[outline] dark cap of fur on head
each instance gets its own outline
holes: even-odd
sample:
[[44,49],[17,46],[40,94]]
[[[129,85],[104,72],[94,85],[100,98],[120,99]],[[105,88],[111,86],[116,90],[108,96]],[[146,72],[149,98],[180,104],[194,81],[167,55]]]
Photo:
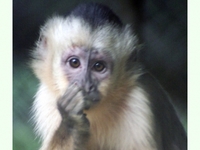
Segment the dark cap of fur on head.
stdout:
[[86,4],[81,4],[76,7],[70,14],[71,15],[76,17],[80,17],[84,19],[86,21],[92,26],[95,27],[103,25],[108,23],[113,25],[121,27],[123,25],[121,21],[118,16],[115,15],[113,11],[106,6],[101,4],[93,3],[84,3]]

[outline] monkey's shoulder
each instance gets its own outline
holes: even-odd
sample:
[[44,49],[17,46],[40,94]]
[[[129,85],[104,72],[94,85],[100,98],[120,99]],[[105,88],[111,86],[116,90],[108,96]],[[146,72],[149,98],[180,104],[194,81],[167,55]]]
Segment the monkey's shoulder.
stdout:
[[154,116],[155,122],[155,129],[157,129],[160,134],[162,140],[163,146],[167,149],[177,149],[174,147],[178,147],[182,150],[185,150],[187,147],[187,138],[186,133],[179,119],[176,111],[170,98],[168,94],[163,88],[157,80],[151,74],[147,73],[145,73],[139,77],[137,81],[139,85],[145,92],[150,102],[150,107]]

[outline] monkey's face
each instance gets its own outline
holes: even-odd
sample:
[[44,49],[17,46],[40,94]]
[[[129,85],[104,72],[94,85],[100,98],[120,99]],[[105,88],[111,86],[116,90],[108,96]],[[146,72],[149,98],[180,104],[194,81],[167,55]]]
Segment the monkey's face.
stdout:
[[110,89],[121,87],[121,77],[125,78],[125,69],[126,61],[133,50],[135,46],[135,39],[129,31],[129,27],[123,28],[116,28],[111,25],[107,24],[98,27],[94,29],[86,22],[82,19],[78,18],[70,18],[54,17],[45,24],[41,30],[40,38],[36,44],[36,48],[33,54],[34,60],[33,58],[32,67],[35,73],[40,80],[56,97],[60,97],[67,89],[71,84],[76,83],[80,88],[85,101],[89,101],[95,103],[105,98],[108,94]]
[[111,58],[107,52],[106,54],[102,51],[100,51],[96,49],[91,49],[83,47],[72,47],[71,49],[64,52],[62,56],[62,67],[65,75],[70,84],[76,83],[74,84],[76,84],[81,88],[83,96],[87,106],[85,107],[90,107],[91,104],[94,104],[101,100],[102,96],[102,95],[99,89],[99,86],[110,77],[112,69],[112,63]]

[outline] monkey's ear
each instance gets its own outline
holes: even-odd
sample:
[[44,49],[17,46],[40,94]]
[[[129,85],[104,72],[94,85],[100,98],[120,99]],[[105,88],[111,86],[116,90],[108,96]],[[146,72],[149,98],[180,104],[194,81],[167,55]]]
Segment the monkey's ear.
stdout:
[[142,48],[143,47],[141,43],[140,45],[136,45],[138,46],[133,50],[129,56],[129,57],[126,63],[126,67],[127,71],[131,70],[136,67],[137,67],[138,63],[140,60],[139,59],[139,55],[140,51]]
[[134,51],[133,49],[133,51],[130,55],[128,61],[131,62],[129,63],[134,62],[132,63],[137,62],[138,58],[138,51],[139,51],[137,47]]
[[47,38],[42,34],[40,34],[38,41],[38,45],[44,47],[44,49],[47,45]]
[[47,38],[42,34],[40,34],[38,41],[37,41],[35,50],[33,52],[33,58],[39,60],[44,60],[46,58],[47,54]]
[[132,70],[132,69],[134,66],[135,62],[137,62],[138,58],[138,51],[136,48],[135,51],[134,49],[127,60],[126,65],[126,69],[127,71]]
[[126,63],[127,63],[126,66],[128,67],[129,65],[129,67],[133,66],[136,61],[137,63],[138,57],[138,49],[136,48],[137,49],[133,50],[131,54],[130,54]]

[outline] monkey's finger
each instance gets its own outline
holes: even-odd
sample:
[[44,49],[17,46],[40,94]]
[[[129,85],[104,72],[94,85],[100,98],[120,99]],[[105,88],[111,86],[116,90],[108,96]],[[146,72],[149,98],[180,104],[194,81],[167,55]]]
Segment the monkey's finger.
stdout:
[[69,87],[71,89],[68,89],[65,93],[58,101],[58,105],[62,106],[60,107],[65,107],[72,101],[73,97],[77,96],[76,95],[80,90],[81,89],[74,85]]
[[66,118],[69,114],[73,108],[74,108],[77,103],[76,101],[77,101],[75,97],[77,96],[75,96],[73,97],[69,100],[68,101],[65,99],[60,99],[57,104],[58,108],[58,109],[60,112],[62,117]]
[[80,89],[76,83],[75,81],[74,83],[70,84],[66,91],[65,92],[63,96],[64,97],[70,95],[68,94],[78,93],[76,92],[80,91]]
[[77,93],[78,95],[79,89],[75,88],[71,91],[72,92],[67,94],[69,95],[66,95],[62,102],[62,106],[64,107],[68,106],[73,100],[75,96],[76,98]]
[[80,91],[70,102],[65,108],[65,111],[70,113],[73,114],[78,114],[79,111],[83,109],[83,102],[84,102]]
[[84,105],[84,101],[83,100],[79,100],[78,102],[71,111],[72,114],[82,114],[83,112]]

